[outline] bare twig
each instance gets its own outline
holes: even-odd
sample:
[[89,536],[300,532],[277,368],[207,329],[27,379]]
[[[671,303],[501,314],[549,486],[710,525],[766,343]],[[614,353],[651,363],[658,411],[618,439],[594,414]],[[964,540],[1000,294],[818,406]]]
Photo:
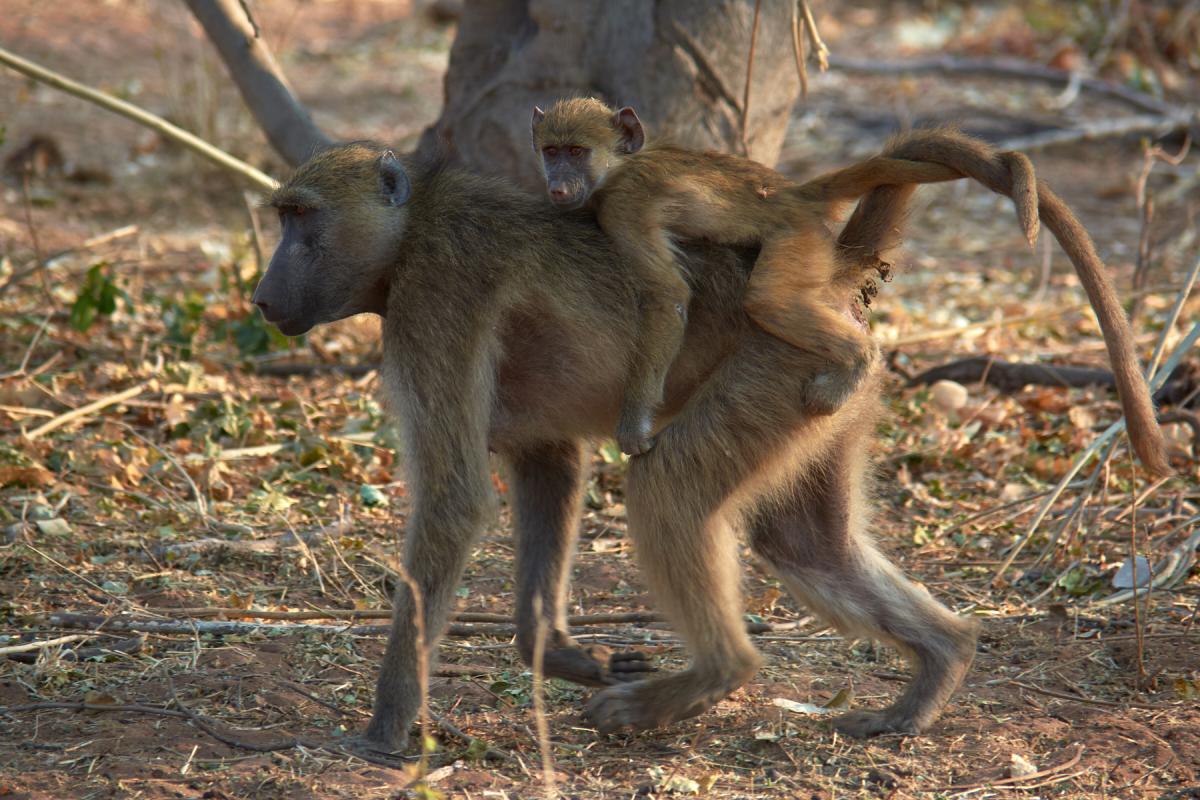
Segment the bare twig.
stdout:
[[208,720],[202,717],[184,704],[178,696],[172,676],[168,671],[165,675],[171,697],[173,702],[186,718],[202,731],[218,741],[235,748],[262,753],[292,749],[301,746],[317,749],[322,747],[321,743],[305,741],[295,737],[265,744],[246,741],[220,731]]
[[7,656],[12,654],[27,653],[60,646],[65,644],[87,638],[86,636],[79,634],[73,634],[47,640],[30,642],[18,645],[12,645],[0,647],[0,656]]
[[54,710],[93,711],[115,713],[139,713],[160,716],[187,718],[186,714],[180,711],[137,704],[97,703],[48,701],[6,706],[0,706],[0,713],[18,713],[35,711]]
[[63,414],[26,433],[25,438],[31,441],[46,433],[57,429],[69,423],[87,416],[108,407],[122,402],[140,394],[147,388],[148,383],[142,383],[119,392],[94,401],[71,411]]
[[830,65],[830,51],[821,38],[811,9],[807,0],[798,0],[798,4],[802,12],[805,25],[813,50],[813,57],[817,60],[820,71],[827,71]]
[[[1004,574],[1030,540],[1055,503],[1085,464],[1111,440],[1125,429],[1125,420],[1123,416],[1102,433],[1081,453],[1056,486],[1053,492],[1048,496],[1021,538],[1014,544],[993,578],[993,584],[998,583]],[[1165,383],[1166,379],[1200,337],[1200,322],[1197,322],[1177,346],[1161,369],[1150,378],[1150,392],[1156,391]]]
[[926,791],[956,791],[1001,786],[1022,787],[1031,781],[1062,773],[1075,767],[1080,761],[1086,746],[1076,743],[1076,751],[1072,757],[1061,764],[1022,776],[983,781],[973,784],[962,784],[940,787],[931,787]]
[[[391,610],[379,609],[353,610],[349,609],[313,609],[302,611],[282,611],[217,607],[181,608],[157,609],[177,617],[202,619],[218,617],[300,621],[304,620],[333,619],[359,620],[370,619],[389,619],[393,616]],[[575,626],[661,622],[666,618],[656,612],[628,612],[622,613],[579,615],[568,617],[568,625]],[[452,615],[453,620],[462,623],[512,624],[514,619],[509,614],[478,612],[458,612]]]
[[[925,57],[903,61],[882,61],[878,59],[841,56],[830,56],[830,65],[837,69],[864,74],[911,74],[915,73],[966,74],[1046,82],[1058,85],[1068,85],[1071,81],[1071,72],[1041,65],[1014,58],[972,58],[944,55]],[[1177,119],[1180,125],[1190,125],[1195,121],[1196,113],[1194,109],[1184,109],[1121,85],[1093,78],[1081,78],[1081,90],[1111,98],[1143,111]]]
[[[555,800],[558,796],[555,769],[548,723],[545,711],[543,662],[545,653],[546,622],[542,614],[542,598],[539,592],[534,598],[533,611],[537,623],[536,627],[532,668],[532,697],[537,735],[542,764],[542,777],[544,793],[547,800]],[[757,21],[757,3],[756,5],[756,23]]]
[[746,78],[743,92],[741,114],[740,130],[741,140],[744,155],[749,155],[748,132],[748,126],[750,102],[750,95],[753,71],[754,59],[760,22],[761,0],[755,0],[749,49],[747,61]]
[[791,8],[791,28],[793,51],[797,73],[800,82],[802,99],[806,99],[808,90],[808,79],[804,48],[803,35],[800,29],[801,24],[798,4]]
[[1069,128],[1042,131],[1022,136],[1009,137],[997,143],[997,148],[1007,150],[1032,150],[1051,146],[1113,138],[1135,134],[1152,133],[1156,135],[1164,135],[1174,130],[1184,127],[1184,123],[1174,117],[1156,114],[1146,114],[1110,119],[1090,120]]
[[43,83],[121,115],[151,129],[201,155],[218,165],[237,174],[271,192],[278,184],[274,179],[252,166],[219,149],[195,135],[135,105],[77,82],[25,59],[0,47],[0,63]]

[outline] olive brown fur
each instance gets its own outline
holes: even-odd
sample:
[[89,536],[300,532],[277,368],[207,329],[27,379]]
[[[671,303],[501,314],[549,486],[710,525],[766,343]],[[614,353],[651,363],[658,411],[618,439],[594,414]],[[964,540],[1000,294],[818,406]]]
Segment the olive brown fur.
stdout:
[[[657,675],[640,655],[583,648],[569,636],[565,618],[568,581],[578,528],[586,442],[611,431],[621,411],[627,375],[638,345],[640,274],[613,246],[588,213],[559,213],[505,183],[396,157],[371,145],[353,144],[322,151],[301,167],[272,198],[283,223],[283,237],[253,298],[266,317],[292,336],[359,312],[383,316],[383,391],[403,430],[411,511],[405,527],[402,563],[420,593],[430,649],[418,654],[414,597],[406,584],[396,592],[392,626],[364,744],[386,752],[404,747],[421,702],[418,658],[432,659],[468,556],[492,512],[489,448],[508,462],[515,527],[517,644],[527,662],[539,627],[548,630],[544,674],[600,688],[587,707],[600,731],[653,728],[701,713],[750,679],[760,661],[742,623],[738,532],[796,596],[844,631],[893,643],[911,661],[914,679],[887,709],[853,711],[834,723],[848,735],[921,731],[933,722],[970,667],[977,624],[955,615],[899,573],[875,548],[868,533],[871,514],[867,477],[871,434],[879,408],[875,365],[834,413],[813,416],[802,401],[810,365],[804,353],[750,323],[742,305],[757,250],[691,242],[678,245],[690,289],[687,330],[665,383],[663,416],[671,421],[652,450],[628,464],[626,503],[630,531],[646,583],[687,644],[692,666],[681,672]],[[866,271],[888,243],[865,217],[852,217],[842,235]],[[879,215],[902,213],[884,203]]]

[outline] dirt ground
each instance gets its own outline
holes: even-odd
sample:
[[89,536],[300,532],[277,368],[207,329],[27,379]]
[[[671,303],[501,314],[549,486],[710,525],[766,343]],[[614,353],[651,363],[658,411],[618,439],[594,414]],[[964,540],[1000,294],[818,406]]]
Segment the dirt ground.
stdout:
[[[297,373],[296,364],[373,365],[377,322],[351,319],[289,343],[262,324],[247,299],[259,268],[250,221],[256,203],[234,180],[140,129],[77,100],[0,72],[4,160],[38,134],[54,141],[66,164],[26,182],[9,173],[0,189],[0,287],[40,259],[51,265],[0,292],[0,654],[0,798],[528,798],[546,793],[529,675],[511,642],[512,541],[504,496],[459,592],[459,621],[441,646],[442,666],[430,682],[433,750],[425,762],[364,763],[336,746],[366,723],[383,642],[380,618],[294,620],[297,611],[386,609],[408,506],[398,443],[377,402],[374,371]],[[1200,521],[1200,485],[1189,424],[1167,427],[1176,477],[1153,483],[1135,473],[1122,445],[1104,470],[1089,465],[1056,503],[1010,569],[1000,567],[1074,457],[1119,413],[1114,395],[1101,388],[1028,387],[1010,395],[972,382],[958,411],[926,386],[905,386],[904,376],[969,355],[1103,366],[1104,347],[1062,252],[1026,247],[1006,201],[964,184],[923,189],[899,273],[873,304],[872,323],[893,367],[877,451],[878,538],[883,548],[944,602],[984,623],[975,668],[935,729],[925,736],[846,740],[831,730],[828,710],[886,704],[906,681],[904,662],[889,648],[843,640],[791,600],[747,554],[747,614],[766,665],[748,686],[700,718],[642,735],[599,736],[579,713],[588,691],[552,680],[544,692],[557,791],[569,798],[667,797],[1200,797],[1200,580],[1184,546]],[[270,152],[181,4],[160,0],[72,4],[4,0],[0,45],[157,111],[278,176],[286,170]],[[436,115],[454,26],[397,0],[277,1],[253,4],[295,87],[330,132],[410,145]],[[797,108],[780,165],[798,178],[873,152],[898,125],[953,122],[996,141],[1137,112],[1086,92],[1068,103],[1057,86],[963,76],[868,77],[835,72],[815,77],[809,100]],[[1128,137],[1032,150],[1037,169],[1077,210],[1127,294],[1143,236],[1150,244],[1146,285],[1134,322],[1143,356],[1151,353],[1196,253],[1193,218],[1199,157],[1156,165],[1147,185],[1160,200],[1147,230],[1134,196],[1144,149]],[[891,4],[840,9],[821,23],[833,52],[892,59],[942,47],[969,55],[1014,55],[1054,64],[1071,55],[1068,31],[1031,25],[1004,6]],[[620,454],[598,443],[571,600],[573,615],[651,612],[625,531]],[[578,620],[581,639],[652,652],[665,669],[683,665],[684,651],[665,623],[645,617]],[[1155,565],[1184,565],[1146,600],[1105,604],[1132,543]],[[81,630],[51,613],[154,617],[177,626],[144,634]],[[73,408],[125,392],[124,398],[43,434],[34,430]],[[1166,340],[1169,353],[1198,315],[1193,299]],[[61,637],[62,645],[16,653],[11,647]],[[265,252],[273,245],[274,221],[262,213]]]

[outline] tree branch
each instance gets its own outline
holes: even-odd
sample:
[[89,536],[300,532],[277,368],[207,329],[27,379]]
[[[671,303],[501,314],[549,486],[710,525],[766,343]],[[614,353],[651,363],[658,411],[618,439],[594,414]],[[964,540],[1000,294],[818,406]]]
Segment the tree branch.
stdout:
[[314,123],[308,111],[297,99],[264,40],[259,37],[256,27],[238,0],[186,0],[188,7],[204,29],[208,38],[218,51],[246,104],[273,147],[291,165],[295,167],[332,142]]
[[[972,74],[990,77],[1030,80],[1066,85],[1071,83],[1073,73],[1013,58],[969,58],[943,55],[900,61],[891,61],[830,55],[830,64],[834,69],[863,74],[908,74],[926,72],[946,74]],[[1171,118],[1179,125],[1189,125],[1196,122],[1196,110],[1184,109],[1145,94],[1111,82],[1093,78],[1082,77],[1078,79],[1080,89],[1116,100],[1143,111]]]
[[77,82],[25,59],[0,47],[0,63],[36,80],[114,112],[152,129],[173,140],[224,168],[243,176],[264,189],[271,191],[277,187],[277,181],[249,164],[226,153],[200,138],[135,105]]

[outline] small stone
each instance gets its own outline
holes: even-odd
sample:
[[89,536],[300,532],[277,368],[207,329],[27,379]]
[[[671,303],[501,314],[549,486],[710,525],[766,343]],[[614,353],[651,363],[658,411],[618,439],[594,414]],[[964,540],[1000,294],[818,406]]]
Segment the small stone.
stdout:
[[967,388],[957,382],[946,380],[939,380],[931,386],[931,397],[933,402],[942,412],[949,413],[957,411],[966,405],[969,396]]
[[51,518],[53,519],[36,520],[35,523],[40,532],[45,536],[66,535],[71,534],[72,530],[67,522],[61,518]]

